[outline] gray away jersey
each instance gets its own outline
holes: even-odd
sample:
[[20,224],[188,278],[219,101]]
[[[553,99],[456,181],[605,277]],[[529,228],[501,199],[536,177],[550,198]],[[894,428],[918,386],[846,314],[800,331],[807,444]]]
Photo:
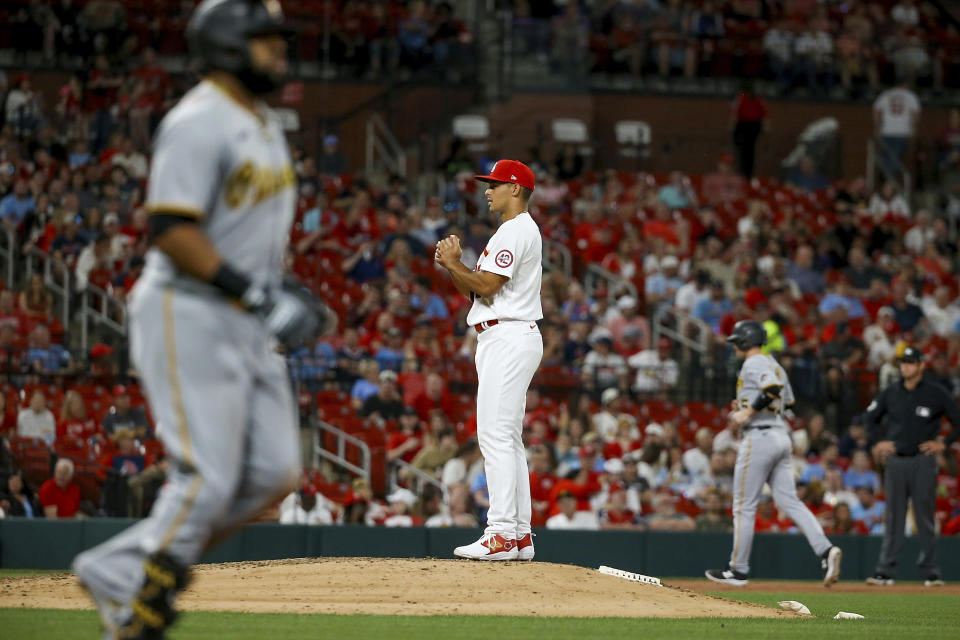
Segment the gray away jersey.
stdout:
[[[296,177],[282,127],[276,115],[264,105],[257,115],[238,103],[213,81],[205,80],[192,89],[162,121],[156,138],[146,205],[149,212],[178,214],[197,218],[204,231],[227,262],[259,284],[278,284],[282,278],[283,260],[294,216]],[[171,261],[158,249],[150,249],[143,278],[158,285],[183,283],[187,277],[178,275]]]
[[788,426],[782,416],[784,410],[794,404],[794,395],[785,371],[771,355],[757,354],[748,358],[742,366],[737,383],[737,406],[741,409],[749,408],[761,394],[763,389],[774,385],[782,387],[780,397],[776,399],[765,409],[754,414],[745,426],[770,424]]

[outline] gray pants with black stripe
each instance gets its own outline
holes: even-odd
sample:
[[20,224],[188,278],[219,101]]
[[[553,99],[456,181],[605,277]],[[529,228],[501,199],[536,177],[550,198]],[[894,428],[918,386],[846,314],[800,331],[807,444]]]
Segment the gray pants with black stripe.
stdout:
[[731,569],[749,575],[749,561],[753,540],[757,504],[765,483],[769,483],[775,503],[782,513],[795,523],[805,536],[813,550],[818,556],[829,550],[832,545],[819,523],[807,507],[797,496],[791,461],[792,442],[785,428],[775,427],[762,430],[746,428],[738,453],[734,475],[733,496],[734,540],[730,563]]
[[884,474],[884,487],[886,502],[884,536],[876,572],[889,576],[894,576],[898,556],[905,538],[905,523],[908,501],[912,501],[921,551],[917,563],[921,578],[940,577],[936,551],[936,540],[934,524],[937,475],[937,457],[920,454],[913,457],[891,456],[886,460]]
[[149,517],[100,545],[79,555],[73,566],[88,587],[121,603],[130,602],[143,582],[143,559],[161,550],[184,565],[194,564],[209,546],[294,489],[299,476],[299,439],[296,412],[284,360],[273,348],[274,343],[256,318],[219,300],[145,283],[136,287],[131,302],[131,355],[141,377],[170,465],[168,479]]

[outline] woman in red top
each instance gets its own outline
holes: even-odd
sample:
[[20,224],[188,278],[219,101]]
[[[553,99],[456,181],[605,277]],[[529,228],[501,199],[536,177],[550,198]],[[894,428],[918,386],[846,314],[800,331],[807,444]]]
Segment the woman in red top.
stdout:
[[752,178],[754,173],[756,143],[764,127],[764,121],[767,115],[767,109],[763,100],[755,94],[753,80],[745,79],[742,84],[740,91],[732,107],[733,136],[733,142],[737,152],[738,168],[739,173],[748,180]]
[[92,419],[88,418],[85,405],[80,394],[74,390],[68,390],[65,395],[60,417],[56,430],[56,439],[58,443],[65,443],[69,441],[79,440],[85,442],[98,433],[97,423]]

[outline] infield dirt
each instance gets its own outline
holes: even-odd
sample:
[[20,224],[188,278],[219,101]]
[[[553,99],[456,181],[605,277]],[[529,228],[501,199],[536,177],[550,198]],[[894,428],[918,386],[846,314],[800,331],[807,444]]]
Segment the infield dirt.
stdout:
[[[628,581],[580,567],[547,563],[485,563],[451,560],[411,559],[327,558],[203,565],[196,567],[194,584],[181,596],[180,607],[187,611],[227,611],[261,613],[383,614],[390,615],[498,615],[563,617],[793,617],[794,614],[754,604],[738,602],[674,587],[661,587]],[[70,573],[0,580],[0,607],[72,609],[91,609],[93,604]]]

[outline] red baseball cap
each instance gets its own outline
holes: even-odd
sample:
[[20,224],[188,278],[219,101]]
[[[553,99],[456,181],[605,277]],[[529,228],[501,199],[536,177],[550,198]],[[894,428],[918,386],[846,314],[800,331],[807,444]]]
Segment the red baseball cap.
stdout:
[[515,160],[501,159],[495,163],[489,175],[476,175],[474,179],[484,182],[492,182],[517,184],[530,190],[535,189],[535,176],[531,169],[521,162]]

